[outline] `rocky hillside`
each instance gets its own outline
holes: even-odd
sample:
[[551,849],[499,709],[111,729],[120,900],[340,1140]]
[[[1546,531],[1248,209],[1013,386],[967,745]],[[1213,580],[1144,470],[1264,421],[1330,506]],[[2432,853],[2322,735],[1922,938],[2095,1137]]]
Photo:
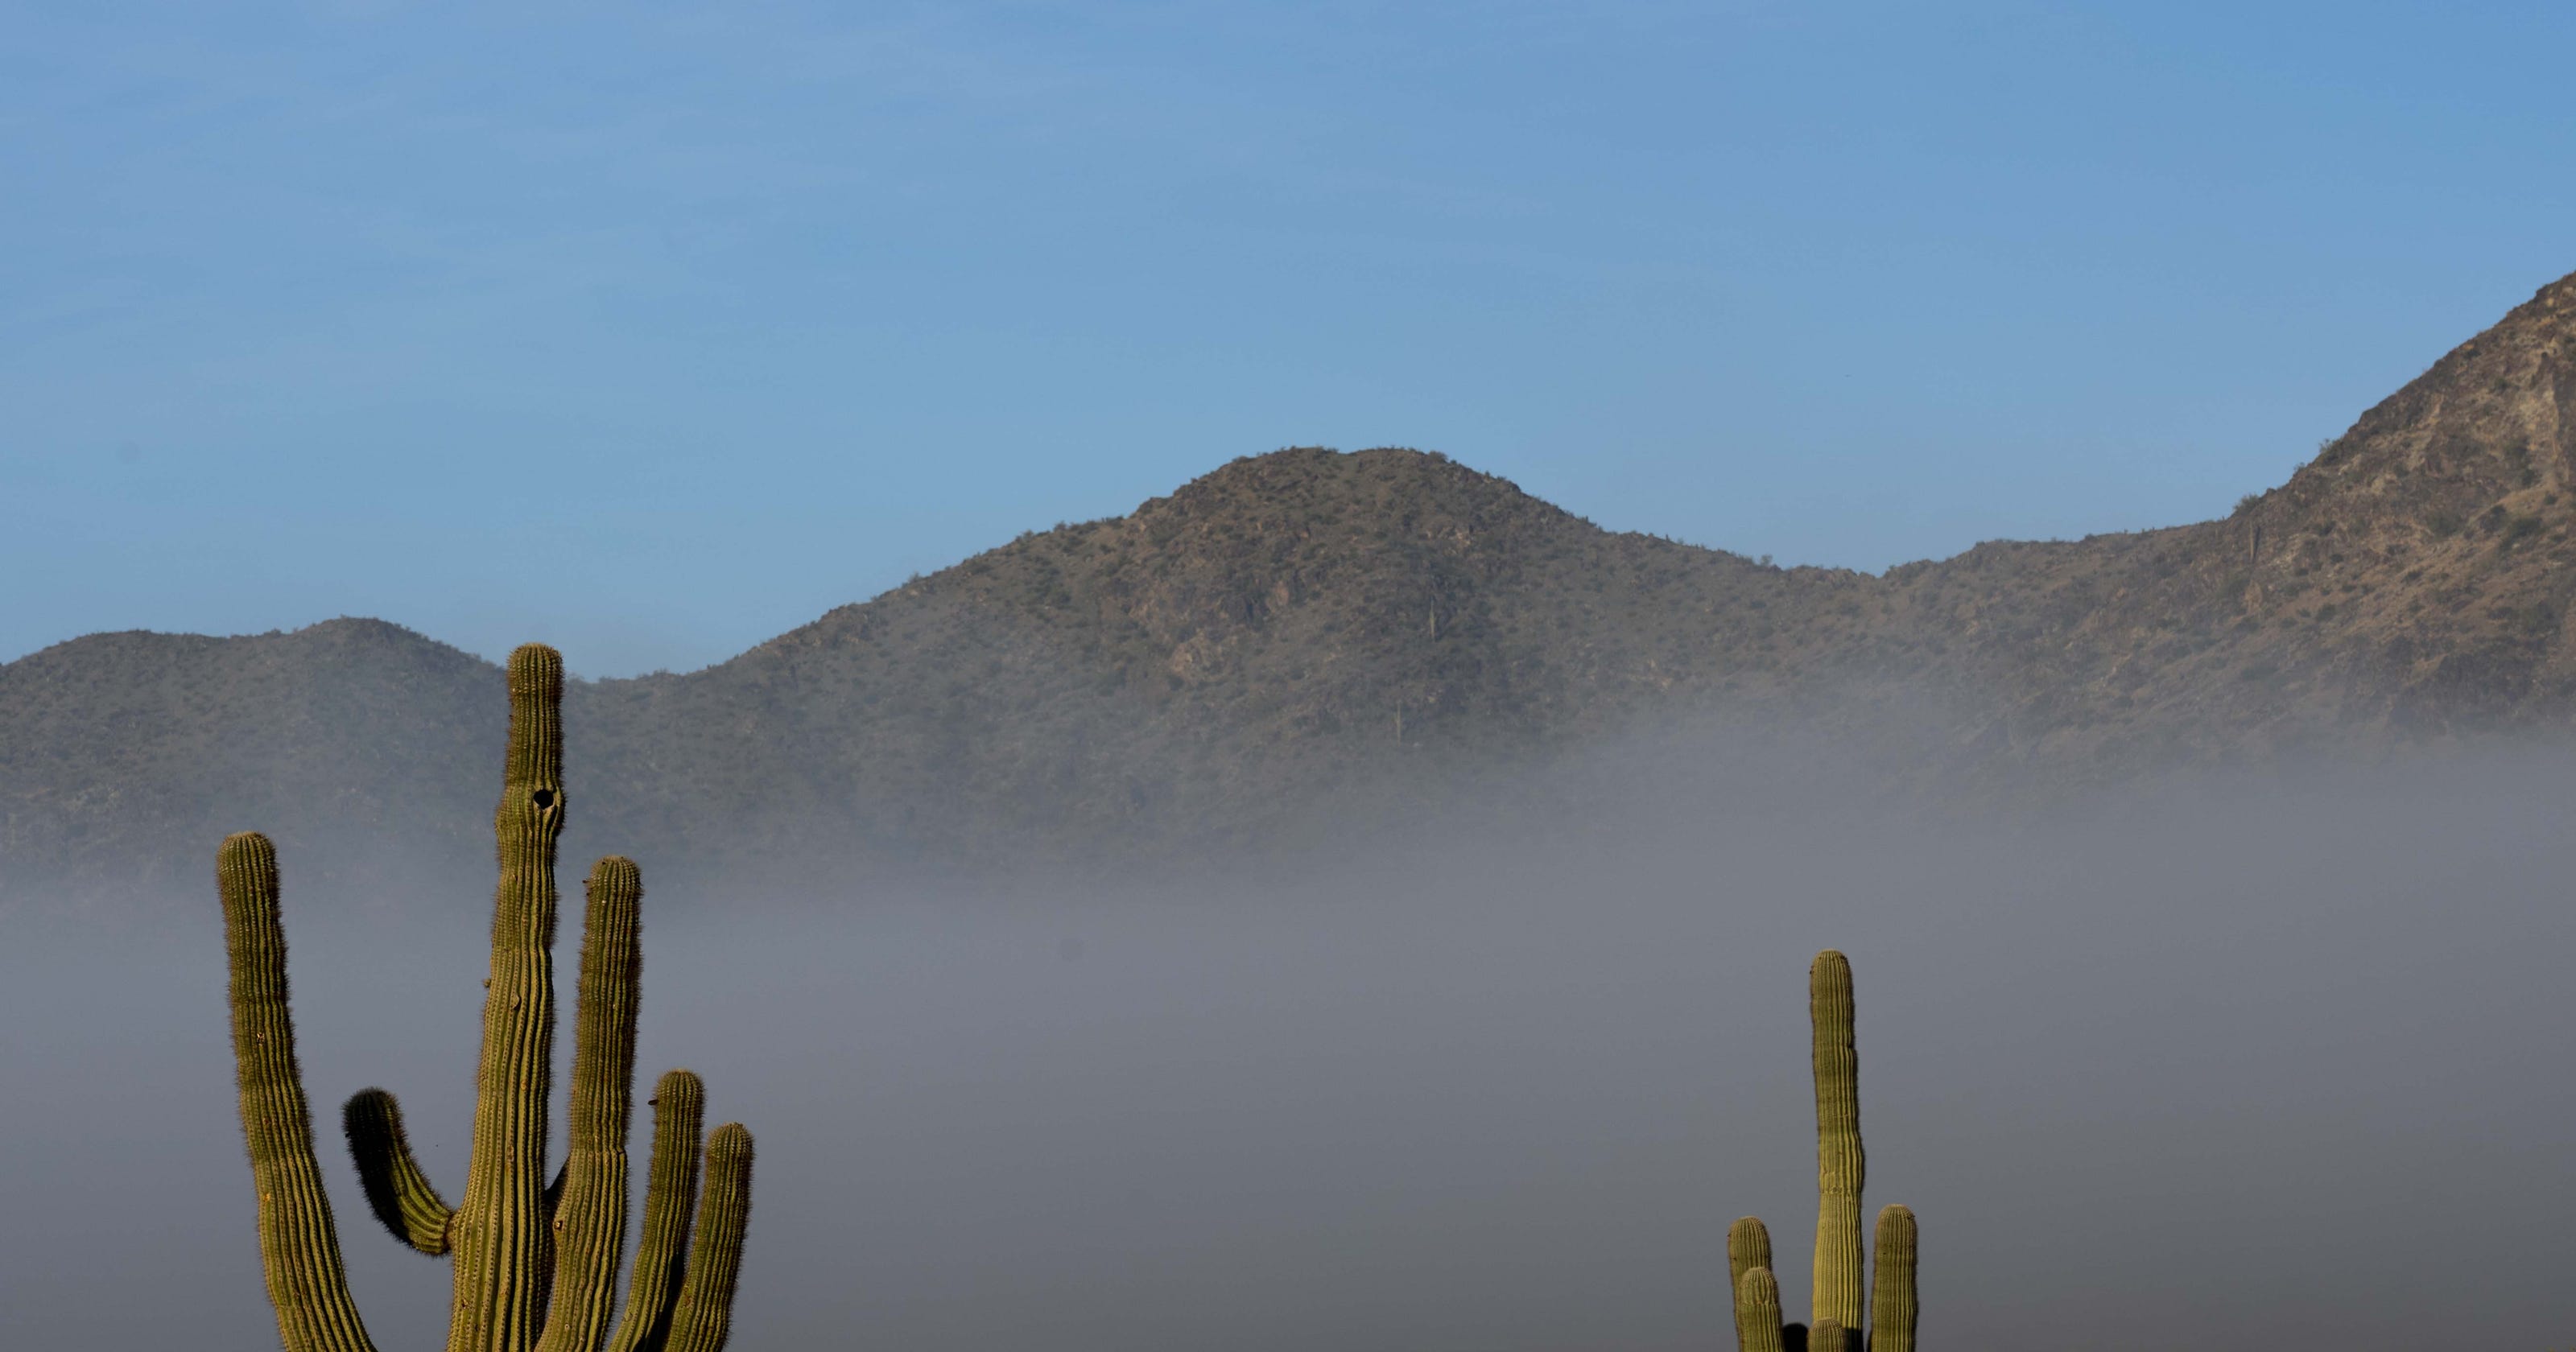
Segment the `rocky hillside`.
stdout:
[[2175,763],[2268,758],[2290,748],[2366,747],[2482,731],[2550,728],[2576,709],[2576,638],[2565,625],[2576,554],[2568,536],[2576,499],[2576,276],[2557,281],[2366,414],[2279,489],[2245,499],[2227,520],[2058,545],[1987,544],[1955,559],[1892,570],[1887,581],[1904,616],[1891,626],[1992,697],[1998,718],[1986,732],[2015,757],[2111,775]]
[[[576,806],[568,852],[620,850],[707,867],[832,858],[859,870],[1058,858],[1110,863],[1186,850],[1264,848],[1360,820],[1395,821],[1467,776],[1546,763],[1649,718],[1795,719],[1879,749],[1877,771],[1892,785],[2006,794],[2194,766],[2565,724],[2576,703],[2576,653],[2565,624],[2576,512],[2576,277],[2552,285],[2363,417],[2290,480],[2221,521],[2065,543],[1995,543],[1884,575],[1764,566],[1735,555],[1602,529],[1436,454],[1298,449],[1238,461],[1122,517],[1035,533],[692,674],[579,684],[567,695]],[[343,619],[292,633],[226,639],[134,633],[89,636],[0,667],[0,895],[85,894],[196,879],[222,833],[258,824],[316,873],[362,884],[374,870],[480,864],[500,730],[496,669],[389,623]]]

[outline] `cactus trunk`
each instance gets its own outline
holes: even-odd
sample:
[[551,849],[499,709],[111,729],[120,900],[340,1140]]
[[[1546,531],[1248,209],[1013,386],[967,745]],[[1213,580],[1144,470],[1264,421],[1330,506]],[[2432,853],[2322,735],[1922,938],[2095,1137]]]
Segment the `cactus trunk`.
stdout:
[[558,906],[553,871],[565,807],[562,791],[561,660],[552,650],[530,646],[513,653],[509,666],[510,721],[504,787],[494,820],[501,874],[496,895],[472,1147],[464,1195],[452,1226],[455,1298],[447,1352],[524,1352],[536,1335],[539,1258],[545,1243],[544,1162],[554,1010],[550,953]]

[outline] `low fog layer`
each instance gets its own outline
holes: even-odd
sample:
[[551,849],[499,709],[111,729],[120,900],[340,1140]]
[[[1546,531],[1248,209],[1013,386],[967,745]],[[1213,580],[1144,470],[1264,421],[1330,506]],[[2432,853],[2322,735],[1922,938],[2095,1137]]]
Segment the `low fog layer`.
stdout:
[[[1843,948],[1856,969],[1868,1211],[1901,1200],[1920,1214],[1925,1345],[1981,1349],[2542,1346],[2571,1337],[2563,1199],[2576,1194],[2569,891],[2576,758],[2532,752],[2097,800],[2053,825],[1980,825],[1660,787],[1573,817],[1478,826],[1264,877],[893,895],[689,896],[648,892],[639,1080],[684,1063],[707,1077],[709,1121],[748,1121],[761,1151],[734,1345],[1081,1352],[1514,1352],[1731,1347],[1723,1232],[1739,1214],[1770,1221],[1791,1311],[1804,1314],[1815,1182],[1804,977],[1817,948]],[[121,1349],[272,1346],[226,1047],[221,940],[211,880],[147,927],[14,915],[0,967],[0,1345]],[[453,1198],[464,1171],[488,895],[355,898],[304,893],[283,861],[302,1059],[354,1287],[384,1352],[440,1346],[447,1266],[402,1250],[368,1217],[336,1137],[337,1103],[370,1083],[403,1095],[426,1165]],[[578,908],[557,943],[568,1004]],[[575,830],[564,875],[599,850]]]

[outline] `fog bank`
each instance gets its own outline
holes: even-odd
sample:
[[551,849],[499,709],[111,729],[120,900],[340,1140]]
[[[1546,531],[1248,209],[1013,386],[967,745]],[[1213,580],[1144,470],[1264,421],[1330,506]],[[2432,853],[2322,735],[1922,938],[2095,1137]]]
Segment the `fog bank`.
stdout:
[[[684,1064],[707,1077],[709,1121],[745,1120],[759,1137],[756,1204],[733,1345],[968,1349],[1516,1352],[1730,1347],[1723,1232],[1739,1214],[1770,1221],[1789,1307],[1804,1312],[1815,1186],[1804,976],[1817,948],[1849,952],[1856,977],[1868,1209],[1901,1200],[1922,1218],[1922,1338],[1936,1349],[2379,1347],[2564,1341],[2571,1116],[2567,802],[2576,801],[2576,760],[2537,752],[2317,775],[2293,783],[2211,780],[2096,803],[2046,827],[1676,796],[1668,785],[1590,817],[1418,840],[1290,870],[1113,887],[703,898],[649,890],[639,1079]],[[211,883],[143,927],[14,916],[0,972],[0,1343],[108,1348],[272,1347],[225,1042],[222,947]],[[463,1180],[488,896],[338,901],[301,894],[290,856],[286,900],[302,1058],[354,1287],[384,1352],[440,1346],[447,1267],[402,1250],[369,1218],[336,1139],[337,1103],[370,1083],[402,1095],[426,1166],[452,1198]],[[568,1006],[578,907],[558,944]]]

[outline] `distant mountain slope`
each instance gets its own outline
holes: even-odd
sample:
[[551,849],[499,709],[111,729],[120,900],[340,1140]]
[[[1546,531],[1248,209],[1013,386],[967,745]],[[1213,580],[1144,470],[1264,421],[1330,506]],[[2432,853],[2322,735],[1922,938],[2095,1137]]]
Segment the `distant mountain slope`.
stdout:
[[207,842],[256,825],[306,850],[332,837],[364,838],[368,852],[453,849],[490,813],[488,786],[466,769],[486,761],[507,716],[490,699],[492,667],[469,655],[377,621],[340,620],[288,634],[230,638],[131,633],[93,635],[0,666],[0,895],[54,881],[138,888],[200,883],[211,874]]
[[1764,612],[1810,612],[1871,581],[1856,574],[1771,570],[1731,556],[1597,529],[1494,478],[1415,452],[1293,450],[1236,462],[1124,517],[1037,534],[800,629],[699,674],[586,686],[574,715],[604,727],[602,756],[631,831],[698,855],[754,841],[784,854],[850,846],[881,860],[983,858],[1035,848],[1110,859],[1133,851],[1256,846],[1366,791],[1394,792],[1468,766],[1523,763],[1602,730],[1685,682],[1810,654],[1831,623],[1781,630]]
[[2245,501],[2227,520],[2058,545],[1985,545],[1953,560],[1892,571],[1910,642],[1954,645],[1960,673],[1999,699],[1999,730],[2018,753],[2048,763],[2094,762],[2107,775],[2163,764],[2267,757],[2287,748],[2369,745],[2495,729],[2563,724],[2576,706],[2576,637],[2565,624],[2576,553],[2568,534],[2576,505],[2576,276],[2557,281],[2369,412],[2280,488]]
[[[2576,653],[2566,627],[2576,486],[2576,276],[2555,283],[2374,409],[2290,480],[2222,521],[2066,543],[1996,543],[1885,575],[1769,567],[1726,553],[1604,530],[1436,454],[1294,450],[1240,460],[1120,517],[1030,535],[695,673],[578,684],[568,695],[575,852],[620,849],[707,866],[837,857],[860,869],[1066,856],[1109,862],[1185,849],[1263,847],[1373,810],[1394,816],[1460,772],[1541,764],[1653,715],[1797,720],[1903,749],[1880,766],[1892,783],[1984,790],[2122,779],[2165,769],[2565,723],[2576,706]],[[77,892],[195,878],[223,832],[259,824],[318,875],[354,881],[416,861],[480,860],[501,716],[494,667],[381,621],[343,620],[261,637],[97,634],[0,666],[0,892],[64,883]]]

